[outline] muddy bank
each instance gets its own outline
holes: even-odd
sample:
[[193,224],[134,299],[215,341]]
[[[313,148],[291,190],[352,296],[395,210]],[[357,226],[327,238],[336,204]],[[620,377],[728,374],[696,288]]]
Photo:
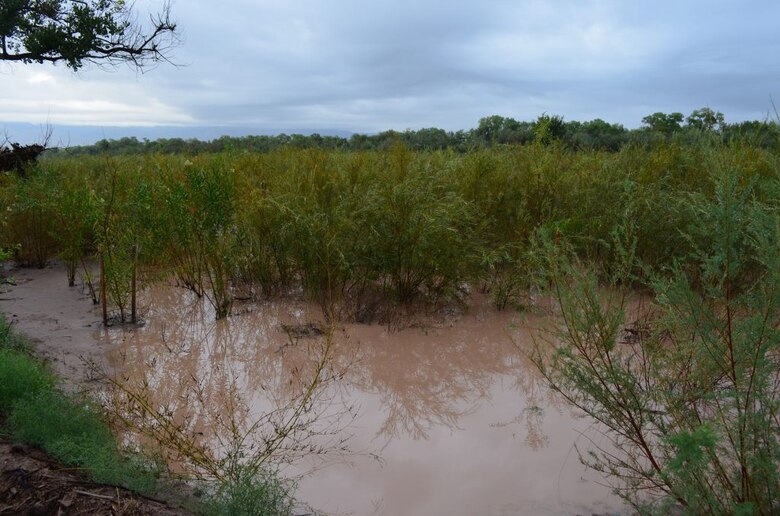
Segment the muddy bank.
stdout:
[[[589,514],[626,511],[598,476],[580,465],[574,447],[599,438],[590,421],[577,416],[547,391],[523,353],[531,346],[535,331],[550,323],[544,316],[494,311],[485,297],[473,296],[468,312],[435,318],[423,317],[397,326],[340,325],[335,334],[332,369],[341,375],[327,398],[332,415],[350,407],[349,416],[339,427],[340,435],[348,435],[350,452],[303,458],[286,467],[283,473],[299,478],[299,498],[314,507],[335,514],[431,515]],[[99,314],[78,288],[68,288],[63,270],[13,270],[17,285],[4,287],[0,309],[14,319],[17,329],[28,334],[59,371],[78,382],[86,376],[80,357],[91,357],[119,376],[149,383],[159,400],[191,415],[206,435],[215,426],[215,416],[224,415],[225,401],[240,398],[246,404],[245,421],[249,424],[286,395],[290,378],[304,370],[313,344],[323,337],[314,330],[321,323],[317,309],[302,302],[288,301],[242,306],[238,315],[216,322],[208,305],[179,289],[162,285],[145,290],[142,296],[146,325],[135,328],[101,328]],[[199,385],[200,401],[187,396],[193,381]]]
[[84,363],[85,358],[104,363],[106,350],[100,347],[101,343],[93,337],[102,328],[101,317],[98,307],[93,305],[87,292],[81,287],[68,287],[64,269],[57,265],[39,269],[6,266],[4,270],[5,282],[0,287],[0,309],[15,329],[27,336],[40,356],[49,361],[67,383],[66,387],[73,388],[90,378]]
[[78,472],[64,468],[40,451],[26,446],[11,444],[0,439],[0,514],[20,514],[41,515],[55,514],[64,516],[81,514],[141,516],[183,516],[189,513],[172,507],[162,502],[144,497],[121,488],[93,483],[80,476]]

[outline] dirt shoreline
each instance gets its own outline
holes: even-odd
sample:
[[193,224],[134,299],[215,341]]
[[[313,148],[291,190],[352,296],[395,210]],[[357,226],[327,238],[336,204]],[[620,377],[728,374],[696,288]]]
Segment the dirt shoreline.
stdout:
[[[31,344],[35,354],[50,364],[59,377],[62,387],[70,392],[87,390],[90,379],[86,359],[105,366],[106,349],[95,345],[95,333],[102,330],[100,314],[89,298],[79,287],[68,287],[65,272],[61,265],[55,263],[42,270],[4,265],[0,275],[3,279],[0,289],[0,308],[15,331],[25,336]],[[190,513],[166,503],[148,498],[119,487],[90,482],[82,473],[61,465],[40,450],[13,442],[0,432],[0,515],[13,514],[46,515],[50,514],[71,515],[81,514],[142,516],[150,515],[176,516]],[[51,285],[60,283],[64,285],[54,293],[50,291]]]
[[[102,339],[97,347],[95,334],[102,331],[101,317],[97,306],[93,305],[89,296],[82,287],[67,287],[66,273],[62,265],[55,263],[43,269],[31,269],[8,265],[4,266],[2,275],[5,279],[0,287],[0,311],[4,313],[13,329],[27,337],[37,355],[49,363],[61,378],[63,388],[70,391],[83,389],[86,382],[90,382],[89,371],[85,361],[91,360],[102,366],[106,365],[106,351]],[[53,292],[51,285],[63,284]]]
[[175,516],[185,515],[190,513],[162,502],[145,497],[122,488],[90,482],[77,472],[64,467],[37,449],[9,442],[0,437],[0,514],[57,515],[73,515],[82,514],[142,516],[150,515]]

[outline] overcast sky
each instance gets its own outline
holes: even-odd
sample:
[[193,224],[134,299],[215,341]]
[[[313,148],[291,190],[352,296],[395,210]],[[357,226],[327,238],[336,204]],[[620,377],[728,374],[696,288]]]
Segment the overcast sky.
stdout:
[[[643,116],[656,111],[688,113],[705,105],[725,113],[727,122],[764,118],[772,108],[771,99],[780,102],[780,1],[658,0],[654,1],[398,0],[223,0],[216,2],[177,0],[172,9],[183,39],[170,57],[182,66],[161,65],[140,75],[124,67],[109,71],[91,66],[76,74],[61,66],[0,64],[0,121],[108,126],[240,126],[251,132],[269,128],[288,130],[327,129],[368,132],[438,127],[450,130],[474,128],[481,117],[496,114],[531,121],[542,113],[563,115],[566,120],[603,119],[635,128]],[[134,8],[141,13],[159,8],[161,1],[138,0]]]

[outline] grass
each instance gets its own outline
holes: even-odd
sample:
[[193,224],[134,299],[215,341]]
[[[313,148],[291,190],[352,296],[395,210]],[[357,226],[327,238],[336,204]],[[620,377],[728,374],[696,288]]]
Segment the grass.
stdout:
[[54,380],[51,374],[44,370],[39,362],[21,351],[10,348],[0,348],[0,413],[9,414],[17,403],[21,402],[43,391],[49,391],[53,389]]
[[77,395],[64,393],[56,386],[56,379],[52,372],[29,352],[22,339],[15,334],[4,319],[0,319],[0,414],[5,420],[5,431],[14,439],[40,448],[67,466],[82,470],[94,481],[125,487],[138,492],[149,493],[154,491],[160,470],[150,461],[138,454],[132,454],[120,447],[98,407]]
[[[81,471],[94,482],[120,486],[142,494],[155,494],[158,489],[158,482],[165,469],[147,455],[122,447],[113,433],[99,406],[85,397],[64,392],[57,387],[55,375],[39,360],[33,356],[24,338],[15,333],[5,319],[0,317],[0,431],[15,440],[39,448],[69,468]],[[292,514],[294,485],[287,482],[273,471],[262,470],[258,473],[241,475],[236,479],[208,487],[210,495],[189,504],[193,512],[206,515],[248,515],[279,516]]]
[[158,468],[141,456],[120,449],[108,425],[101,416],[99,409],[87,402],[52,388],[18,398],[9,414],[7,424],[15,439],[40,448],[64,464],[82,470],[96,482],[117,485],[139,492],[150,493],[154,491],[158,475]]

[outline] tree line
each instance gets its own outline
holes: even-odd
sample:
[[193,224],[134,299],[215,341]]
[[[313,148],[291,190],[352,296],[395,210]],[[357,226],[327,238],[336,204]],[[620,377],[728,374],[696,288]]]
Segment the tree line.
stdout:
[[92,145],[50,149],[49,154],[70,156],[108,154],[194,154],[229,151],[269,152],[281,148],[337,150],[384,150],[400,142],[410,150],[423,151],[450,149],[463,152],[473,149],[502,145],[538,143],[543,145],[558,144],[574,150],[595,150],[615,152],[628,144],[651,148],[669,142],[696,144],[704,139],[725,142],[742,142],[763,148],[776,148],[780,143],[780,125],[775,121],[747,121],[729,124],[722,113],[706,107],[694,111],[686,117],[680,112],[669,113],[657,112],[643,118],[641,128],[627,129],[621,124],[613,124],[598,118],[590,121],[565,121],[562,116],[543,114],[533,121],[521,121],[498,115],[488,116],[479,120],[477,127],[468,130],[448,131],[438,128],[400,131],[390,130],[374,134],[354,134],[348,137],[314,134],[249,135],[240,137],[224,136],[208,141],[191,138],[162,138],[154,140],[125,137],[118,139],[103,139]]

